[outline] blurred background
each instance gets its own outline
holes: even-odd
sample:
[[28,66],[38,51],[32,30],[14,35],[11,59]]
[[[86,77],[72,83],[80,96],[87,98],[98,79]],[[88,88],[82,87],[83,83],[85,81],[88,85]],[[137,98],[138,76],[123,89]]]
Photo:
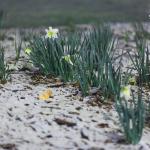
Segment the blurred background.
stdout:
[[150,0],[0,0],[0,17],[4,13],[3,26],[8,27],[36,27],[53,25],[68,25],[70,26],[74,24],[78,24],[97,23],[104,21],[115,22],[121,22],[144,21],[149,21],[148,17],[150,5]]

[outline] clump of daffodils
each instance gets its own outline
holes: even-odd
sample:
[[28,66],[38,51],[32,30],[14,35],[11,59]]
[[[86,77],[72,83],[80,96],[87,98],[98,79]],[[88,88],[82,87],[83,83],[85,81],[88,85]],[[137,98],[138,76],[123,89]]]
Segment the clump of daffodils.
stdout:
[[132,86],[129,85],[121,87],[120,96],[120,98],[122,98],[126,100],[129,100],[131,97],[131,87]]
[[55,28],[49,27],[50,28],[46,29],[45,28],[46,34],[45,38],[52,38],[53,39],[58,38],[58,34],[59,30]]

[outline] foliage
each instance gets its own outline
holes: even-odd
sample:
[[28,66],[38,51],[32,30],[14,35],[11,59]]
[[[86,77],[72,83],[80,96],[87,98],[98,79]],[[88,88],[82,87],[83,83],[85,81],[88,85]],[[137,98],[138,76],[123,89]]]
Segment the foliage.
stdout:
[[131,60],[133,64],[135,70],[137,71],[138,75],[138,80],[139,84],[145,84],[149,86],[150,88],[150,59],[149,50],[146,39],[145,38],[145,34],[143,32],[143,27],[139,26],[136,26],[136,33],[135,37],[136,47],[136,52],[134,53],[135,57],[133,58],[130,54],[129,52],[129,55]]
[[[140,141],[142,135],[143,127],[144,129],[145,108],[143,100],[141,91],[139,91],[137,99],[135,96],[132,91],[132,99],[129,101],[123,98],[120,98],[120,96],[117,96],[116,101],[116,109],[118,113],[122,127],[123,127],[123,131],[126,138],[126,139],[129,143],[136,144]],[[117,94],[120,95],[120,93]]]
[[109,26],[106,25],[102,25],[98,27],[93,27],[84,37],[83,45],[85,45],[80,49],[79,56],[81,57],[76,60],[80,62],[78,62],[76,70],[77,70],[77,79],[81,86],[81,90],[82,90],[84,94],[88,94],[88,90],[92,87],[98,87],[103,93],[105,97],[107,97],[115,93],[116,89],[118,88],[117,85],[119,81],[120,75],[120,69],[119,67],[115,69],[113,65],[114,63],[114,38]]
[[50,74],[55,76],[59,76],[61,78],[65,81],[68,81],[73,80],[74,76],[73,69],[74,66],[68,62],[63,58],[67,58],[65,57],[70,56],[69,60],[73,62],[75,61],[73,57],[74,57],[75,52],[79,47],[80,43],[80,39],[79,35],[75,34],[71,35],[69,35],[65,37],[60,35],[57,39],[53,39],[40,37],[34,37],[34,39],[30,41],[30,45],[29,46],[31,50],[29,57],[35,66],[39,68],[43,74],[44,73],[46,75]]
[[145,124],[148,125],[149,128],[150,124],[150,103],[149,99],[146,103],[145,112]]
[[19,60],[22,47],[22,40],[16,41],[15,39],[15,45],[16,57],[16,61],[18,61]]
[[74,33],[70,32],[65,35],[61,35],[59,34],[58,38],[54,38],[34,37],[33,38],[28,46],[29,47],[26,52],[28,53],[30,59],[35,66],[38,67],[43,74],[46,75],[50,74],[59,77],[65,81],[75,81],[79,83],[83,95],[87,95],[91,87],[96,87],[100,89],[103,93],[106,98],[115,94],[119,87],[118,86],[120,81],[121,71],[119,66],[115,68],[114,65],[115,60],[114,55],[114,44],[115,40],[109,26],[107,25],[100,25],[93,28],[86,33],[78,32]]
[[7,65],[4,60],[4,49],[2,48],[0,48],[0,83],[5,83],[7,80],[9,76],[9,69]]

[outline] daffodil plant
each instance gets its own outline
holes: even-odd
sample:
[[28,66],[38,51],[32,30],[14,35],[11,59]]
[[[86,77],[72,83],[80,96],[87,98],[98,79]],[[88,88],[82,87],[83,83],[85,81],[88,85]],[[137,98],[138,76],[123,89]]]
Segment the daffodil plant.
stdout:
[[46,31],[46,34],[44,38],[40,36],[36,36],[28,43],[30,43],[26,49],[25,48],[25,52],[29,57],[31,61],[32,61],[34,66],[38,67],[40,70],[44,75],[48,75],[50,74],[56,76],[58,76],[65,81],[69,81],[74,80],[74,71],[75,71],[74,67],[75,67],[74,63],[76,60],[75,55],[76,53],[79,49],[81,42],[82,41],[78,39],[80,38],[78,35],[74,34],[75,35],[70,35],[64,36],[60,34],[58,29],[55,29],[51,27],[50,27],[44,31]]
[[88,90],[92,87],[96,87],[100,89],[102,92],[106,100],[109,96],[113,95],[118,87],[118,84],[120,76],[120,71],[119,67],[115,69],[114,66],[114,56],[113,54],[115,50],[114,47],[114,42],[115,40],[109,26],[105,25],[100,25],[102,26],[94,27],[88,31],[86,35],[84,35],[83,40],[82,48],[80,49],[77,63],[76,67],[77,77],[81,86],[82,92],[85,94],[83,95],[88,94]]
[[86,34],[80,32],[65,34],[65,36],[59,33],[59,30],[51,27],[45,30],[46,34],[44,38],[35,36],[28,46],[25,51],[28,56],[33,63],[33,65],[39,68],[41,72],[45,75],[52,74],[50,75],[58,76],[65,81],[77,81],[80,85],[80,87],[84,95],[88,94],[88,90],[92,87],[97,87],[102,90],[106,98],[107,96],[113,95],[118,87],[117,85],[119,81],[120,75],[120,68],[114,69],[114,59],[113,55],[114,51],[114,38],[109,26],[103,25],[97,28],[95,27]]
[[132,57],[130,53],[128,52],[129,55],[133,65],[133,69],[137,71],[138,76],[137,79],[137,83],[140,85],[145,85],[150,87],[150,59],[148,43],[145,37],[145,35],[144,31],[143,26],[139,25],[136,25],[135,28],[136,33],[135,35],[136,49],[134,53],[135,57]]
[[137,98],[133,92],[131,92],[131,89],[130,85],[126,85],[128,86],[122,86],[119,93],[118,91],[118,95],[120,96],[116,96],[116,109],[118,113],[121,124],[123,128],[123,132],[128,143],[137,144],[140,140],[142,136],[144,126],[145,116],[145,108],[143,100],[142,95],[141,89],[139,89]]

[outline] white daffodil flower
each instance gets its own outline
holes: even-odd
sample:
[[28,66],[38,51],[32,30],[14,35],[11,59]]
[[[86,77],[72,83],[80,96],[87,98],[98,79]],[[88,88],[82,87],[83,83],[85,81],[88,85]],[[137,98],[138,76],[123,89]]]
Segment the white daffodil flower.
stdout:
[[120,94],[120,98],[124,98],[125,100],[129,100],[131,96],[131,91],[130,87],[131,89],[130,85],[126,86],[123,86],[121,89]]
[[31,49],[30,48],[26,48],[25,51],[26,54],[30,55],[31,51]]
[[71,60],[71,56],[69,55],[65,55],[67,56],[62,56],[62,60],[63,59],[70,64],[73,65],[73,62]]
[[51,27],[47,28],[49,29],[45,29],[46,33],[45,39],[46,38],[52,38],[53,39],[58,38],[58,34],[59,30],[58,29],[54,29]]

